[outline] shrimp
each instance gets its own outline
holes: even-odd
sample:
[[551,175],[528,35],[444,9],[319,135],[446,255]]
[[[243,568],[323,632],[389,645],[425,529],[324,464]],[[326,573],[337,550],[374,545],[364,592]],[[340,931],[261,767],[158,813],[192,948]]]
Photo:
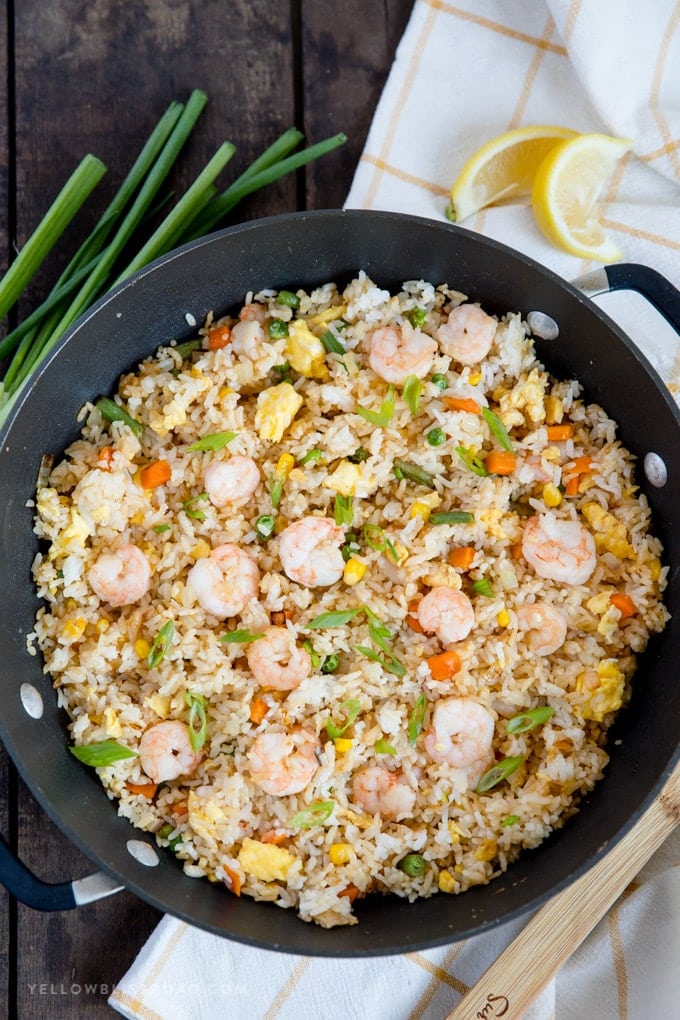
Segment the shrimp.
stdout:
[[436,336],[444,352],[463,365],[475,365],[487,356],[494,340],[497,326],[497,320],[486,314],[478,305],[462,304],[451,311],[446,322],[437,329]]
[[344,530],[328,519],[323,517],[307,516],[287,526],[280,534],[279,556],[285,573],[292,580],[307,587],[329,587],[339,580],[343,573],[345,565],[340,548],[344,541],[345,535]]
[[265,340],[264,330],[260,322],[254,318],[239,321],[231,329],[231,348],[238,355],[243,355],[252,360],[256,360],[261,353],[260,346]]
[[316,754],[320,746],[315,734],[301,728],[290,733],[272,732],[264,733],[256,737],[247,755],[252,780],[266,793],[278,796],[292,795],[301,792],[308,784],[319,766]]
[[169,720],[153,725],[145,731],[140,740],[139,749],[140,764],[145,774],[156,783],[171,781],[194,771],[200,763],[202,755],[194,751],[191,745],[189,728],[185,723],[175,720]]
[[430,727],[425,736],[425,748],[432,760],[466,772],[470,786],[476,785],[493,758],[492,747],[495,723],[493,715],[479,703],[467,698],[448,698],[440,700],[435,704]]
[[249,667],[255,679],[261,686],[282,691],[294,690],[311,673],[311,658],[306,649],[297,646],[293,634],[285,626],[269,626],[264,632],[264,637],[252,642],[249,646],[246,654]]
[[102,553],[89,571],[87,577],[90,585],[95,594],[103,601],[114,607],[131,604],[140,600],[149,591],[151,570],[147,558],[139,548],[132,544],[124,544],[112,553]]
[[369,365],[378,376],[389,383],[402,384],[410,374],[421,378],[425,377],[431,369],[437,345],[434,339],[421,331],[412,327],[407,321],[402,326],[384,326],[374,331],[370,336]]
[[240,614],[250,600],[257,597],[260,577],[257,564],[245,551],[235,544],[225,544],[214,548],[209,557],[198,559],[189,572],[187,582],[194,590],[202,610],[222,619]]
[[227,460],[214,460],[209,464],[204,473],[204,485],[212,504],[218,508],[245,503],[255,491],[260,481],[260,472],[254,460],[247,456],[234,455]]
[[463,640],[467,637],[475,623],[474,609],[470,600],[465,594],[453,588],[443,585],[432,588],[418,604],[417,617],[419,624],[426,633],[435,634],[443,644],[450,645]]
[[567,631],[567,621],[564,612],[552,604],[544,602],[520,605],[516,611],[519,629],[526,633],[529,646],[534,653],[540,656],[546,656],[551,654],[561,647],[565,640]]
[[591,533],[578,521],[557,519],[553,514],[546,513],[539,516],[530,516],[525,525],[522,538],[522,552],[525,558],[539,576],[566,584],[578,585],[586,583],[594,571],[597,562],[595,541]]
[[390,772],[383,768],[375,766],[369,766],[356,773],[353,779],[352,790],[354,800],[369,814],[380,814],[386,818],[397,821],[412,816],[417,793],[406,782],[401,774]]
[[264,305],[254,302],[252,302],[243,306],[238,314],[241,321],[257,321],[261,323],[268,317],[269,313],[267,309]]

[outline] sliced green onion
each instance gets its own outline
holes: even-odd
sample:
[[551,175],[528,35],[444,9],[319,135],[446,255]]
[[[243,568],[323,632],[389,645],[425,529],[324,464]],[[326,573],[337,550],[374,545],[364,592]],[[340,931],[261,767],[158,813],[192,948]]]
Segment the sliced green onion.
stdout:
[[521,713],[513,717],[507,722],[506,726],[508,734],[517,734],[527,732],[548,721],[555,713],[555,709],[550,706],[541,706],[529,711],[525,713]]
[[502,820],[501,825],[503,827],[509,827],[516,824],[520,821],[520,817],[515,814],[508,816]]
[[352,496],[346,496],[341,494],[337,494],[334,501],[334,510],[335,524],[340,525],[351,524],[354,516],[353,500]]
[[357,540],[357,534],[351,531],[346,533],[346,540],[341,548],[341,552],[344,562],[348,562],[351,557],[361,552],[361,547]]
[[153,527],[153,531],[158,534],[164,533],[170,530],[171,528],[170,524],[164,523]]
[[523,763],[524,759],[521,755],[514,757],[508,757],[502,760],[485,772],[480,779],[474,791],[479,794],[485,793],[507,778]]
[[309,451],[300,459],[299,463],[300,465],[313,464],[319,461],[323,456],[323,450],[316,448]]
[[473,455],[469,449],[463,446],[456,446],[456,452],[466,467],[474,473],[481,477],[487,477],[489,473],[481,459],[475,455]]
[[321,672],[324,674],[329,675],[336,672],[340,663],[340,659],[338,655],[334,653],[331,653],[324,658],[321,664]]
[[191,353],[202,347],[202,340],[194,339],[180,343],[170,349],[180,354],[181,358],[184,360],[188,358]]
[[200,521],[204,521],[206,517],[205,513],[199,509],[195,509],[195,504],[201,501],[208,499],[209,497],[207,492],[202,492],[195,496],[189,498],[182,503],[182,507],[187,517]]
[[307,626],[308,628],[319,629],[325,629],[344,626],[357,615],[362,612],[362,606],[348,610],[324,613],[314,618]]
[[321,342],[328,353],[333,353],[343,355],[346,353],[344,346],[340,342],[329,329],[321,337]]
[[86,745],[69,747],[70,752],[80,761],[85,764],[96,768],[109,766],[120,760],[137,756],[137,752],[123,746],[113,739],[103,741]]
[[286,290],[280,290],[276,299],[278,303],[293,309],[297,309],[300,304],[300,298],[295,294]]
[[429,519],[429,523],[433,525],[457,524],[464,523],[470,523],[474,522],[475,518],[473,513],[464,511],[446,511],[437,513],[431,513]]
[[478,580],[473,581],[471,586],[474,593],[490,598],[494,598],[495,594],[488,579],[486,577]]
[[166,823],[158,830],[157,834],[160,838],[168,841],[168,847],[172,852],[176,851],[178,845],[182,844],[182,838],[179,834],[171,839],[169,838],[171,833],[175,831],[175,827],[170,823]]
[[416,743],[417,738],[422,729],[427,708],[427,698],[423,693],[417,699],[410,717],[408,733],[409,744],[412,746]]
[[395,406],[395,398],[394,387],[391,383],[388,388],[387,394],[381,405],[379,413],[360,407],[356,407],[356,413],[360,415],[365,420],[377,427],[386,427],[390,422],[394,414]]
[[435,374],[431,376],[430,381],[432,383],[441,391],[442,391],[448,388],[448,381],[445,375],[441,374]]
[[378,647],[389,653],[389,648],[386,642],[392,639],[392,635],[389,629],[384,625],[380,619],[368,606],[364,606],[364,610],[368,618],[368,628],[370,637]]
[[350,455],[347,459],[352,463],[357,464],[366,461],[370,455],[368,451],[364,448],[360,446],[356,449],[354,453]]
[[369,547],[377,551],[382,552],[388,551],[396,563],[400,559],[393,544],[386,536],[382,528],[377,525],[368,523],[364,525],[363,530],[364,539]]
[[410,877],[418,877],[425,873],[426,867],[425,859],[419,854],[412,853],[406,855],[400,862],[399,860],[397,867]]
[[358,699],[350,699],[339,705],[339,710],[346,712],[346,720],[344,725],[340,727],[336,726],[329,717],[326,723],[326,730],[330,739],[335,739],[341,737],[354,722],[362,710],[361,704]]
[[307,652],[309,654],[312,667],[315,670],[319,669],[322,663],[322,658],[316,651],[311,641],[309,640],[304,641],[302,646]]
[[269,480],[269,488],[271,504],[274,509],[278,509],[283,491],[284,479],[275,475],[272,475]]
[[425,308],[418,306],[406,312],[406,316],[410,323],[414,328],[419,329],[424,324],[427,314]]
[[396,748],[385,738],[379,738],[374,744],[374,751],[378,754],[388,754],[393,755],[397,753]]
[[361,645],[357,645],[355,649],[371,661],[377,662],[388,672],[396,676],[404,676],[406,672],[405,668],[401,662],[390,652],[383,651],[377,652],[368,646]]
[[446,442],[446,434],[441,428],[437,427],[429,431],[426,436],[426,440],[430,446],[435,447],[442,445]]
[[247,629],[237,629],[226,633],[219,638],[220,643],[237,643],[241,644],[250,643],[266,636],[263,632],[252,632]]
[[118,421],[122,422],[129,427],[134,434],[138,437],[141,435],[143,428],[141,424],[130,416],[123,408],[114,401],[106,397],[101,397],[96,401],[96,405],[105,421],[112,423]]
[[409,375],[405,380],[402,391],[402,398],[414,417],[418,412],[420,396],[422,391],[422,384],[419,378],[414,375]]
[[275,339],[283,338],[289,336],[288,324],[281,319],[275,318],[268,323],[268,331],[270,338]]
[[189,691],[185,691],[185,702],[189,708],[189,718],[188,722],[190,742],[194,752],[199,752],[205,743],[207,735],[207,727],[206,704],[204,696],[197,692]]
[[404,478],[431,489],[435,489],[435,481],[431,474],[416,465],[410,464],[409,462],[398,459],[394,461],[393,472],[397,478]]
[[293,370],[289,362],[287,361],[281,364],[273,366],[272,371],[276,377],[280,382],[292,382],[293,378]]
[[237,437],[238,433],[231,431],[225,431],[206,435],[199,440],[187,447],[187,452],[200,451],[218,451],[224,448],[230,442]]
[[171,645],[175,631],[174,622],[169,619],[162,627],[155,638],[153,643],[147,656],[147,664],[150,669],[157,667],[164,658]]
[[501,419],[488,408],[484,407],[482,410],[482,414],[492,433],[503,448],[509,452],[515,452],[506,428]]
[[334,800],[327,800],[325,801],[318,801],[305,808],[292,817],[288,823],[290,827],[297,828],[310,828],[314,826],[324,824],[332,815],[335,805]]
[[261,515],[255,520],[254,528],[259,537],[263,539],[269,538],[274,532],[276,521],[274,517],[270,515]]

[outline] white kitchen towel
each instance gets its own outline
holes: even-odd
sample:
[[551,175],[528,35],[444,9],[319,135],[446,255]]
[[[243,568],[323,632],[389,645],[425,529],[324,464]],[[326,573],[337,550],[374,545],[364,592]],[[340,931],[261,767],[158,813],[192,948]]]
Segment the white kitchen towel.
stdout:
[[[510,128],[530,124],[556,124],[632,138],[634,147],[621,163],[603,198],[602,216],[627,259],[655,266],[680,287],[680,4],[667,0],[464,0],[457,4],[417,0],[375,115],[346,206],[395,210],[443,220],[449,187],[468,156],[490,138]],[[362,960],[329,960],[282,955],[227,942],[166,916],[110,998],[111,1005],[134,1020],[317,1020],[441,1020],[523,925],[518,921],[460,944],[401,956]],[[646,1020],[651,1016],[677,1016],[680,990],[680,834],[675,833],[525,1015],[531,1020]],[[516,247],[569,279],[593,266],[552,247],[539,232],[527,201],[482,211],[464,225]],[[675,394],[680,391],[680,342],[668,325],[636,295],[616,293],[597,300],[640,345]]]

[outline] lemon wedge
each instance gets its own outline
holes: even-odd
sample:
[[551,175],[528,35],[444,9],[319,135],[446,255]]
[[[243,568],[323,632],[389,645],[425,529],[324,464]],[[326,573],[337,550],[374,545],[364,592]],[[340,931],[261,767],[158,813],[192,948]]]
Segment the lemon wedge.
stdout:
[[578,134],[571,129],[557,126],[529,126],[509,131],[489,141],[469,158],[451,189],[450,202],[446,210],[447,217],[454,222],[460,222],[482,208],[506,198],[513,198],[531,194],[534,178],[539,165],[555,146],[566,139],[574,138]]
[[607,235],[599,218],[598,200],[612,177],[617,162],[631,147],[632,141],[599,134],[584,134],[560,143],[542,161],[536,173],[532,191],[532,206],[537,223],[548,239],[559,247],[574,255],[603,262],[612,262],[622,257],[619,249]]

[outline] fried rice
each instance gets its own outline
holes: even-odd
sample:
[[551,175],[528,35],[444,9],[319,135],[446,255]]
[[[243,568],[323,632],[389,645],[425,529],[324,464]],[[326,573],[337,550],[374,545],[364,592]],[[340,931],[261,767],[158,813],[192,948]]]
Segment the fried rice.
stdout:
[[192,343],[166,344],[120,381],[114,403],[90,402],[81,410],[82,434],[38,486],[35,529],[42,542],[32,570],[43,601],[30,642],[39,649],[69,723],[74,750],[93,765],[120,813],[174,852],[188,875],[223,883],[226,892],[271,901],[323,926],[357,923],[352,904],[372,891],[413,899],[487,883],[571,816],[607,766],[606,733],[630,694],[637,656],[669,618],[661,600],[667,576],[645,498],[634,482],[634,458],[616,439],[616,426],[599,406],[583,402],[579,382],[553,380],[537,360],[528,327],[517,313],[493,320],[448,286],[408,280],[394,296],[360,272],[348,286],[248,294],[240,311],[205,323]]

